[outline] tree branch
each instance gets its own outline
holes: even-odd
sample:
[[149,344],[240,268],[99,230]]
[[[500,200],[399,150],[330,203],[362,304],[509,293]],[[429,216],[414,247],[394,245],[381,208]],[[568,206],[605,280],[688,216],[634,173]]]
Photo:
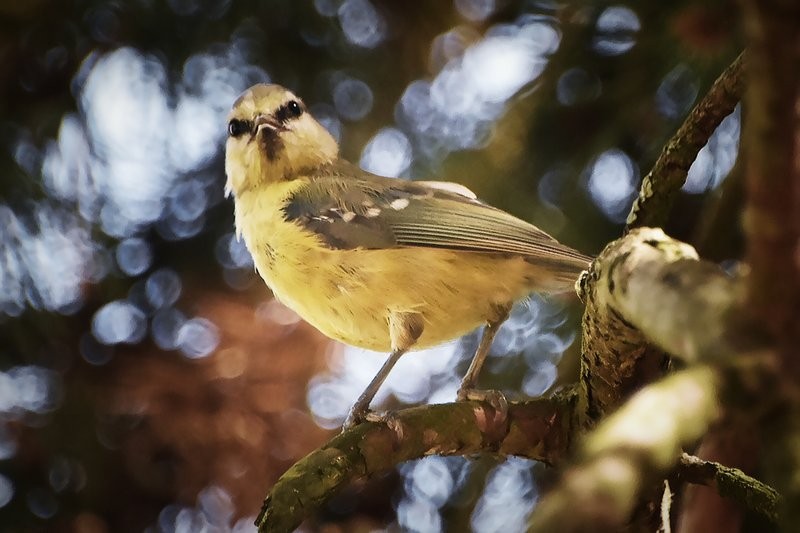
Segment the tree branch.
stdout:
[[[578,283],[578,291],[587,303],[584,319],[584,351],[588,354],[582,376],[594,403],[614,407],[607,399],[624,400],[619,390],[629,390],[636,383],[625,369],[635,365],[646,338],[668,352],[692,362],[703,361],[720,362],[726,366],[696,366],[670,376],[641,390],[587,436],[579,462],[564,475],[563,482],[539,504],[531,522],[531,531],[582,531],[589,527],[612,530],[625,524],[646,487],[669,471],[677,461],[681,448],[697,441],[721,415],[723,404],[747,405],[772,377],[771,359],[763,354],[753,358],[744,356],[745,346],[732,342],[728,327],[729,314],[741,299],[741,282],[724,274],[717,266],[697,260],[693,248],[666,236],[660,229],[639,228],[607,246]],[[608,389],[613,396],[599,396]]]
[[699,365],[676,373],[639,391],[621,408],[598,425],[596,430],[586,437],[577,464],[565,472],[561,483],[539,503],[531,519],[529,531],[544,531],[576,532],[590,530],[617,531],[627,523],[634,508],[653,483],[667,475],[677,462],[682,449],[693,444],[722,416],[724,406],[732,404],[739,408],[760,401],[764,388],[775,385],[774,362],[767,354],[762,353],[752,356],[739,356],[722,366]]
[[677,132],[665,147],[651,170],[643,179],[638,197],[635,201],[628,216],[626,231],[636,227],[651,226],[663,226],[667,219],[669,211],[678,192],[685,182],[690,166],[722,120],[732,112],[742,96],[744,89],[744,52],[719,76],[705,97],[692,110]]
[[[721,342],[723,332],[713,324],[721,319],[720,310],[731,301],[733,281],[715,268],[697,261],[692,247],[666,237],[660,229],[639,229],[608,246],[592,267],[590,273],[581,280],[580,289],[588,303],[584,343],[596,354],[584,374],[589,383],[602,383],[609,387],[600,393],[596,388],[592,402],[609,406],[627,396],[618,391],[629,391],[653,379],[644,368],[659,376],[663,368],[658,365],[640,365],[624,360],[631,349],[641,357],[642,331],[660,341],[670,350],[700,353]],[[403,461],[431,454],[467,454],[487,451],[524,456],[551,463],[560,459],[568,448],[574,425],[576,393],[512,405],[507,421],[496,421],[492,408],[476,402],[421,407],[400,412],[387,424],[373,423],[361,425],[338,436],[290,468],[271,490],[257,522],[261,531],[290,531],[340,488],[354,480],[391,467]],[[689,407],[687,416],[700,417],[692,425],[679,417],[676,426],[690,432],[691,437],[716,414],[715,394],[698,396],[710,406],[701,415]],[[690,438],[681,433],[673,436],[666,455],[649,469],[663,470],[665,457],[676,458],[679,444]],[[677,399],[665,403],[682,407],[691,384],[678,388]],[[711,372],[705,368],[700,384],[713,388],[714,380],[705,375]],[[690,310],[700,316],[699,325],[687,323]],[[685,328],[686,333],[673,338],[668,333]],[[632,464],[629,473],[636,474],[638,466]],[[608,353],[619,356],[617,360],[608,360]],[[666,383],[687,378],[683,374]],[[706,285],[717,289],[699,289]],[[649,410],[645,418],[653,418]]]
[[[724,497],[715,488],[698,484],[682,487],[681,494],[680,513],[677,518],[676,531],[683,533],[697,531],[708,533],[727,533],[741,530],[747,511],[746,507],[733,499]],[[698,446],[691,448],[698,459],[711,461],[744,471],[753,472],[758,468],[759,459],[758,432],[755,420],[749,418],[728,416],[706,433]],[[680,477],[681,469],[676,470],[677,482]]]
[[273,486],[256,521],[259,531],[274,533],[293,531],[303,520],[322,505],[341,488],[360,478],[391,468],[404,461],[431,455],[466,455],[483,452],[522,456],[552,464],[561,460],[569,447],[576,394],[572,391],[565,391],[551,397],[510,404],[507,419],[499,419],[492,408],[480,402],[462,402],[405,409],[394,414],[384,423],[367,422],[344,432],[293,465]]
[[692,483],[707,486],[716,490],[720,496],[727,497],[743,505],[746,509],[760,514],[773,522],[777,521],[778,511],[781,501],[780,494],[771,487],[735,468],[728,467],[715,462],[705,461],[689,454],[683,453],[680,459],[678,474],[682,480]]
[[667,364],[667,357],[661,350],[691,360],[731,352],[724,318],[740,297],[739,285],[714,265],[697,260],[697,254],[691,246],[672,239],[656,228],[639,228],[607,246],[578,283],[578,290],[586,305],[583,321],[582,384],[584,391],[583,405],[590,420],[597,420],[620,405],[632,392],[662,376]]
[[718,376],[710,367],[702,366],[674,374],[640,391],[616,412],[598,425],[597,429],[586,438],[578,464],[566,472],[557,488],[542,499],[535,510],[528,531],[542,532],[613,531],[618,530],[626,523],[644,488],[660,473],[668,473],[684,446],[699,438],[720,415],[721,409],[718,398]]
[[688,362],[716,357],[735,351],[727,326],[729,315],[743,298],[743,292],[737,280],[727,275],[715,264],[697,260],[697,254],[691,246],[670,238],[657,228],[641,228],[608,245],[593,266],[592,273],[596,279],[593,302],[597,309],[587,308],[587,313],[610,316],[643,332],[646,338],[670,354],[678,356]]

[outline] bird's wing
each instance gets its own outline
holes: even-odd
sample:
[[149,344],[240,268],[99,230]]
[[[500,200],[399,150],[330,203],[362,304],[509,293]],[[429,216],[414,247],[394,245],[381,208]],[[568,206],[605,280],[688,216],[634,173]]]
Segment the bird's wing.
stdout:
[[359,170],[348,169],[315,176],[291,196],[284,208],[286,218],[317,234],[327,246],[337,249],[412,247],[427,247],[539,257],[543,260],[559,260],[589,261],[588,257],[559,243],[549,235],[530,224],[480,201],[464,186],[443,182],[417,182],[378,177]]

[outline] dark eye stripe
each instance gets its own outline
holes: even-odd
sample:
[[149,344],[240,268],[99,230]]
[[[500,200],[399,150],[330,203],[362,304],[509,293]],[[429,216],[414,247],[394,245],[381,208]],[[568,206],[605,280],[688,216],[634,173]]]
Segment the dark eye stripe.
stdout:
[[240,136],[252,130],[252,124],[248,121],[236,119],[231,119],[228,125],[228,135],[235,138]]
[[284,123],[290,120],[298,117],[302,115],[304,111],[302,104],[295,100],[291,100],[279,108],[274,115],[277,120]]

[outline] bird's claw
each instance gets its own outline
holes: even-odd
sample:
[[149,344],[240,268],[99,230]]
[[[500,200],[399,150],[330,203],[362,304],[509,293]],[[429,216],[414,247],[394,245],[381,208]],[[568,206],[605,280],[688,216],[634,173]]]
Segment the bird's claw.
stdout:
[[373,414],[370,410],[365,408],[361,409],[354,406],[349,412],[342,426],[342,432],[349,430],[369,419],[369,417]]
[[494,409],[501,419],[505,419],[508,413],[508,401],[505,396],[501,391],[495,390],[463,389],[459,389],[457,396],[457,401],[478,401],[486,403]]
[[342,427],[342,432],[349,430],[364,422],[382,423],[394,430],[400,425],[400,420],[394,412],[388,411],[379,413],[368,409],[362,410],[352,409],[345,420]]

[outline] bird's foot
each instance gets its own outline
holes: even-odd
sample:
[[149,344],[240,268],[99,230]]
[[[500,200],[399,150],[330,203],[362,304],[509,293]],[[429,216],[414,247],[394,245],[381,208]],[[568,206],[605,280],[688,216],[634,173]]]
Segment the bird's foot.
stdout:
[[466,388],[460,388],[457,394],[457,401],[479,401],[487,404],[495,410],[496,416],[501,420],[506,420],[508,413],[508,401],[503,393],[497,390],[485,390]]
[[342,433],[368,420],[375,415],[372,411],[365,407],[361,407],[356,404],[349,412],[342,426]]
[[353,408],[348,415],[342,427],[342,433],[364,422],[371,422],[384,424],[395,431],[400,427],[400,420],[394,411],[377,412],[366,409],[357,411]]

